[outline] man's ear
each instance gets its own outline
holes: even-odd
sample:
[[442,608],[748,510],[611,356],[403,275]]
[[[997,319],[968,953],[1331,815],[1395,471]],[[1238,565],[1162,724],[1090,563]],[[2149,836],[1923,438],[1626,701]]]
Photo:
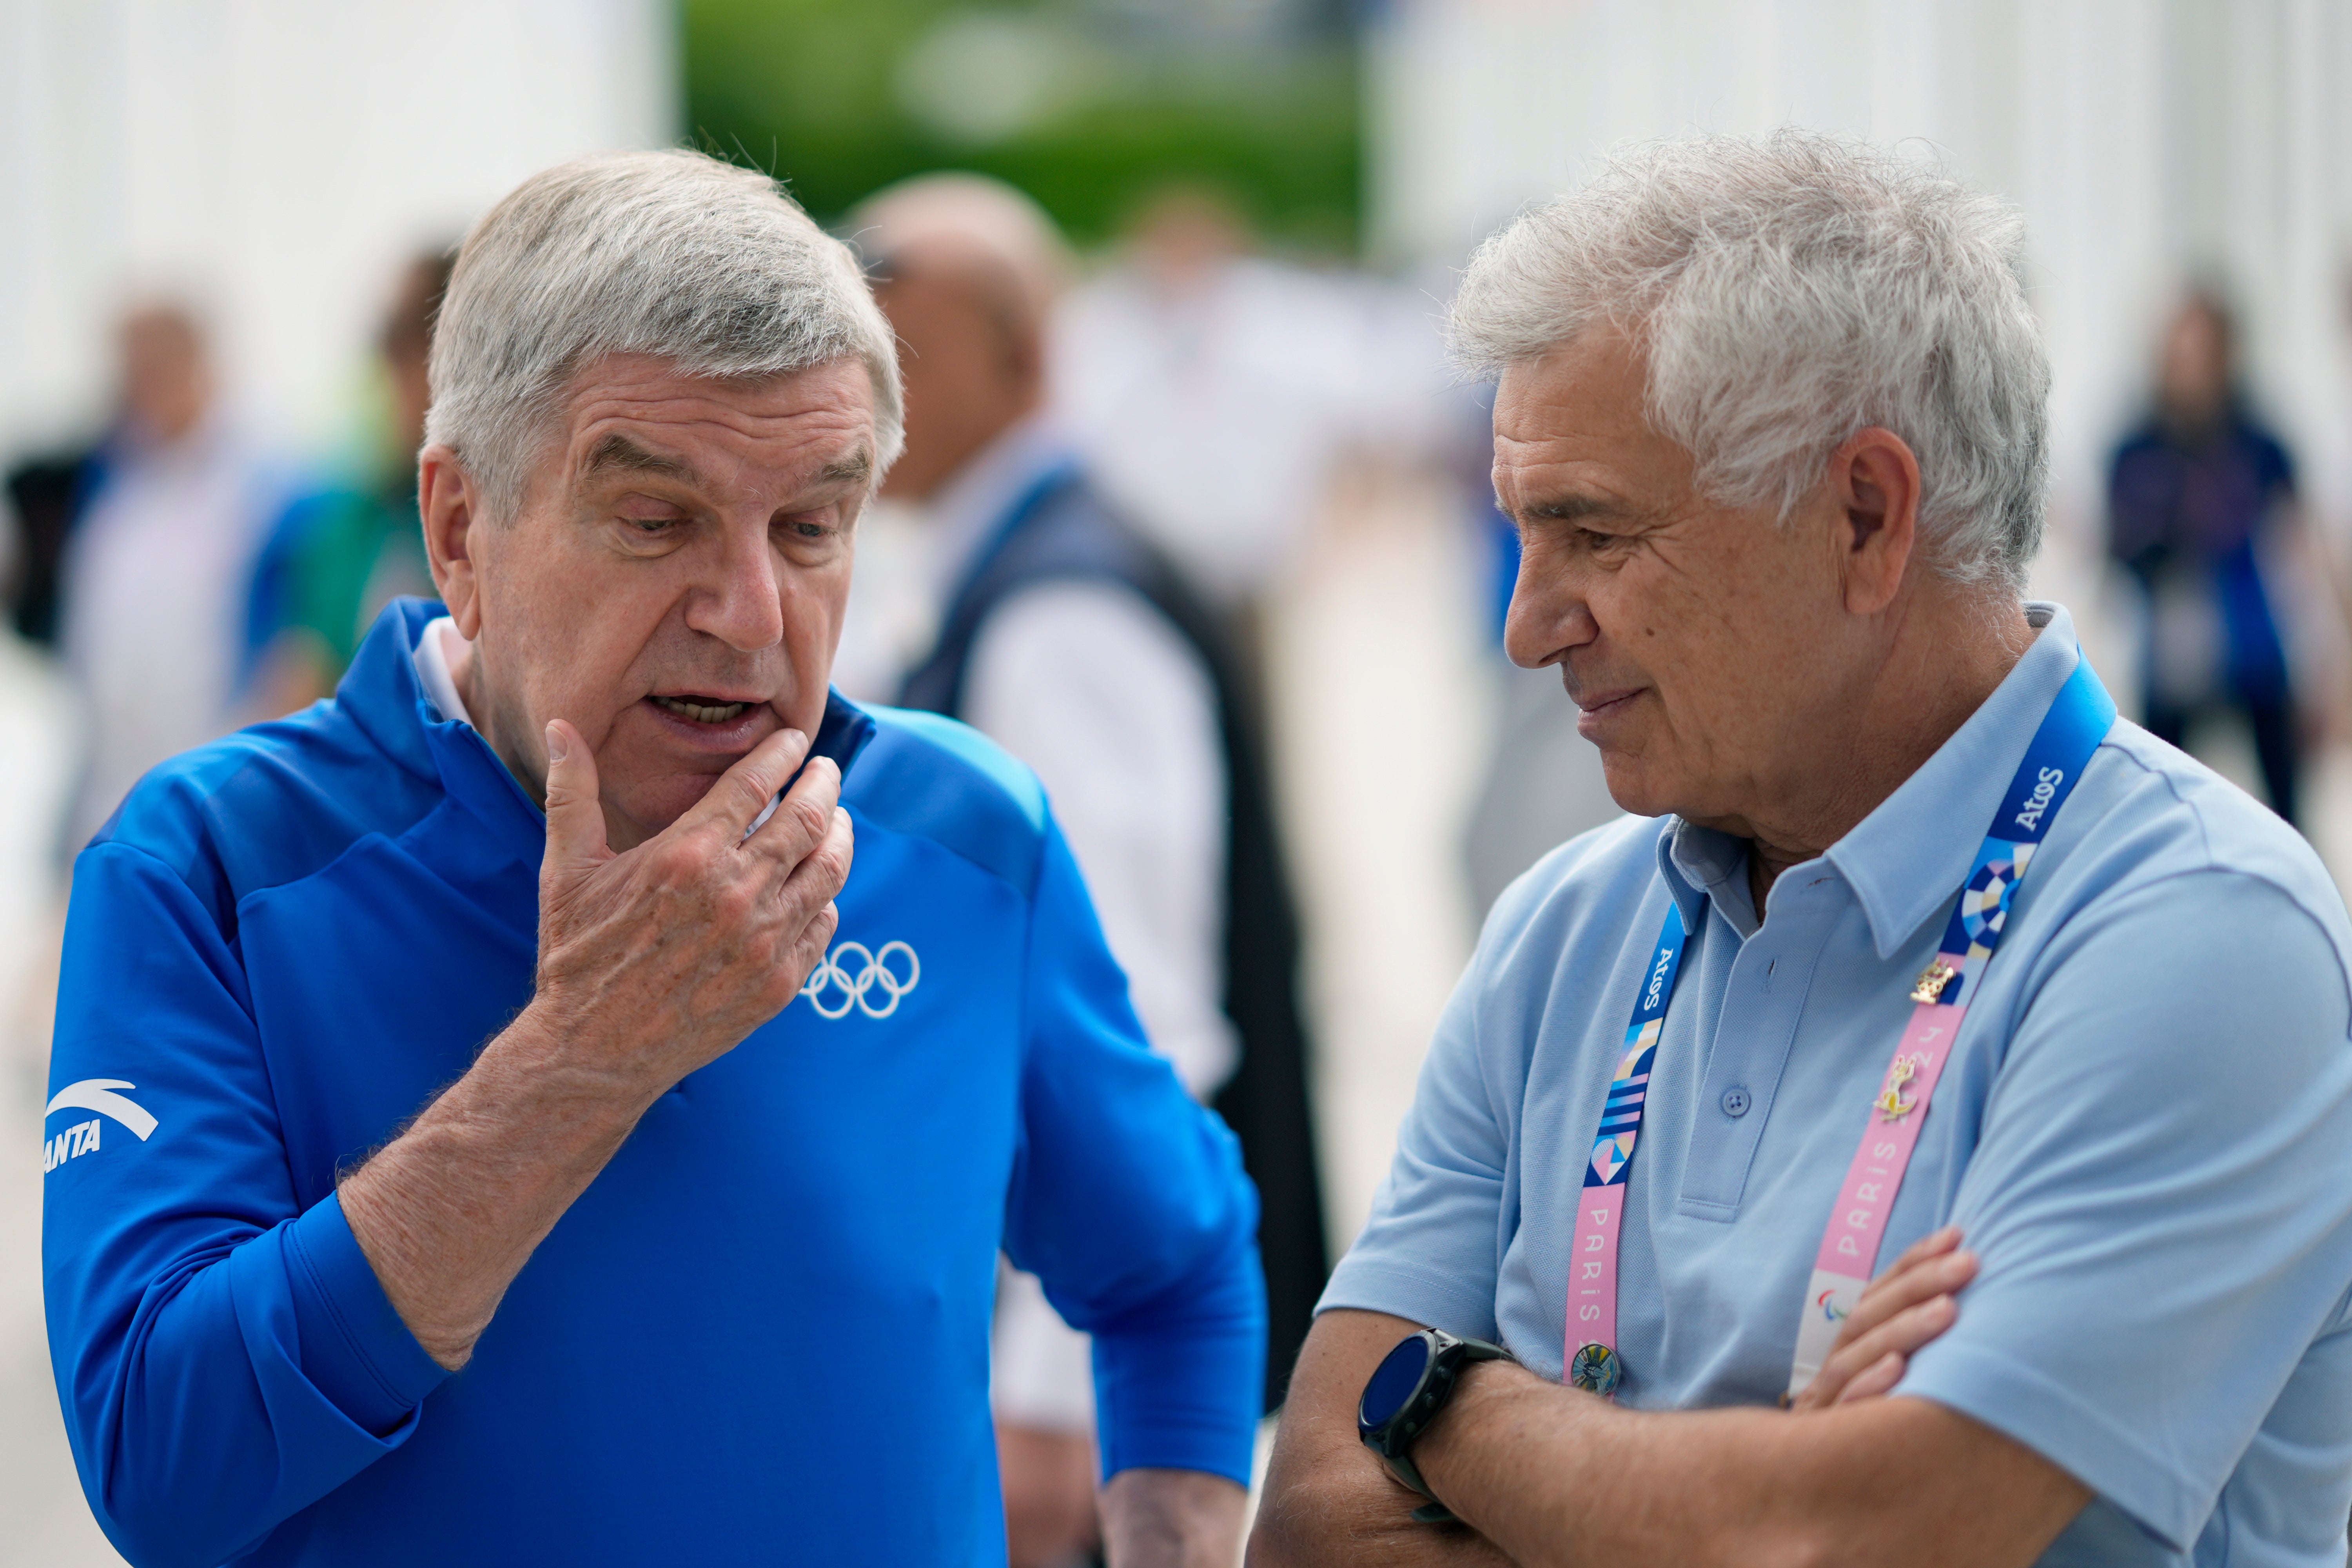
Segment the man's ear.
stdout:
[[471,641],[480,630],[480,587],[477,557],[488,526],[478,484],[449,447],[438,443],[425,447],[419,456],[418,502],[425,546],[435,584],[459,635]]
[[1832,456],[1824,477],[1840,516],[1836,538],[1841,553],[1846,609],[1857,615],[1875,615],[1894,602],[1919,544],[1917,527],[1921,480],[1916,458],[1906,442],[1890,431],[1874,427],[1856,433]]

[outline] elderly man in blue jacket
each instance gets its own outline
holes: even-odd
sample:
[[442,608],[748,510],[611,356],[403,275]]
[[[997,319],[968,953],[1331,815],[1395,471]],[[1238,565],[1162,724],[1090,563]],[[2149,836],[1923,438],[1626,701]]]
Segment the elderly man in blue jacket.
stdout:
[[988,1322],[1000,1245],[1095,1339],[1109,1554],[1118,1564],[1229,1564],[1235,1550],[1264,1350],[1254,1200],[1228,1136],[1147,1049],[1072,861],[1032,776],[971,731],[936,717],[853,709],[826,687],[862,503],[899,445],[893,343],[849,256],[758,175],[672,152],[586,159],[526,182],[468,237],[437,331],[419,504],[444,611],[408,600],[385,613],[333,700],[178,759],[142,782],[77,864],[46,1132],[47,1313],[56,1373],[84,1487],[110,1539],[138,1564],[738,1561],[982,1563],[1003,1559],[987,1404]]

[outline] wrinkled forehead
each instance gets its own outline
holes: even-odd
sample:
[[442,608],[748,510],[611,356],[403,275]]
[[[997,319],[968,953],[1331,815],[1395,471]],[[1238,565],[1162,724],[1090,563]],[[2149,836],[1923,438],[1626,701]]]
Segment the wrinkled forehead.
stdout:
[[876,470],[875,405],[870,376],[860,360],[847,357],[776,377],[732,378],[691,375],[652,355],[610,355],[574,374],[562,399],[546,456],[573,485],[631,476],[698,487],[772,489],[825,485],[847,487],[869,484]]
[[1579,478],[1601,480],[1622,488],[1688,485],[1692,469],[1687,451],[1652,427],[1647,407],[1646,366],[1636,345],[1614,329],[1588,331],[1502,369],[1494,411],[1495,480],[1508,500],[1516,489]]
[[1645,404],[1648,387],[1648,363],[1639,345],[1622,331],[1601,325],[1554,343],[1540,352],[1511,361],[1501,369],[1496,388],[1496,418],[1498,432],[1507,426],[1514,440],[1529,440],[1570,429],[1605,428],[1627,434],[1650,430]]

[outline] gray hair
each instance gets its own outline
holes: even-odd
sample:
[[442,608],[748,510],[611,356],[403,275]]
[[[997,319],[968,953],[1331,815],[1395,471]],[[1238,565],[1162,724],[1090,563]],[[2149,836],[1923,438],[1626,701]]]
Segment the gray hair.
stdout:
[[2018,593],[2042,538],[2048,479],[2048,363],[2023,286],[2023,222],[2012,206],[1893,153],[1817,133],[1786,129],[1760,141],[1713,134],[1626,148],[1582,189],[1527,213],[1476,251],[1451,312],[1455,359],[1472,374],[1490,377],[1605,321],[1628,333],[1646,356],[1645,414],[1653,428],[1692,452],[1701,489],[1729,505],[1775,506],[1784,521],[1816,483],[1834,449],[1861,428],[1885,427],[1908,443],[1921,468],[1920,522],[1937,569],[1949,580],[1994,583]]
[[494,512],[510,515],[573,374],[614,353],[657,355],[690,377],[771,379],[856,356],[873,381],[879,472],[902,447],[903,410],[894,341],[850,249],[823,231],[766,176],[686,150],[601,154],[552,167],[525,181],[486,215],[465,239],[433,337],[426,440],[450,446],[487,491]]

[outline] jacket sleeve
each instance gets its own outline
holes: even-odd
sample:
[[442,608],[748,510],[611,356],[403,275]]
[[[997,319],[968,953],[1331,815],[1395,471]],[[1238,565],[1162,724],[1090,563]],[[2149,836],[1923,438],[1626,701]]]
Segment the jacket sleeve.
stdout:
[[80,1480],[100,1524],[123,1556],[142,1566],[219,1564],[407,1439],[425,1395],[446,1376],[398,1320],[330,1193],[304,1209],[298,1202],[260,1038],[232,939],[171,867],[131,846],[101,842],[79,858],[66,935],[46,1123],[44,1265],[47,1317],[54,1371]]
[[1257,1204],[1231,1131],[1188,1096],[1167,1062],[1149,1050],[1067,847],[1049,820],[1025,954],[1023,1133],[1010,1194],[1006,1247],[1016,1265],[1039,1274],[1050,1300],[1069,1324],[1093,1334],[1098,1433],[1104,1476],[1139,1467],[1199,1469],[1247,1484],[1264,1375],[1265,1298],[1255,1238]]

